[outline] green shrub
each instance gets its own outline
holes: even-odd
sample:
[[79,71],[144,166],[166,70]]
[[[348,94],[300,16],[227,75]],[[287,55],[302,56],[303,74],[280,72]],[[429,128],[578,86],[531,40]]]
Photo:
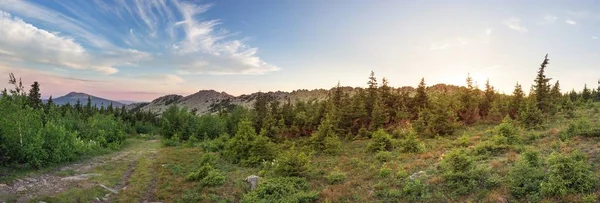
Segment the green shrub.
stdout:
[[226,177],[220,172],[216,170],[210,170],[207,175],[201,180],[201,184],[207,186],[216,186],[224,184],[226,181]]
[[534,102],[535,101],[528,101],[526,106],[525,109],[520,112],[520,122],[528,129],[533,129],[540,128],[543,123],[544,119],[544,115],[543,115],[541,110],[539,110]]
[[337,154],[341,151],[342,143],[338,137],[327,137],[324,139],[324,143],[323,143],[325,148],[324,151],[326,154],[333,155]]
[[179,136],[176,134],[175,133],[172,137],[168,138],[164,138],[161,141],[162,145],[166,147],[171,147],[178,146],[180,145]]
[[203,149],[207,151],[214,152],[222,151],[225,147],[227,143],[230,138],[229,134],[225,133],[224,133],[215,139],[210,140],[210,139],[203,141],[201,145]]
[[520,143],[521,139],[518,135],[519,130],[513,123],[512,118],[511,120],[509,116],[506,116],[503,121],[502,123],[495,127],[495,131],[497,135],[504,137],[507,139],[507,144],[515,144]]
[[520,160],[509,170],[508,177],[508,183],[509,189],[511,193],[514,197],[519,198],[528,197],[528,199],[539,196],[540,185],[544,178],[544,172],[540,166],[539,153],[535,152],[527,152],[522,155]]
[[447,154],[442,161],[440,166],[445,187],[446,187],[451,191],[453,195],[458,195],[458,196],[470,193],[476,189],[483,186],[485,182],[485,176],[486,170],[483,168],[475,164],[473,157],[469,156],[467,152],[463,149],[455,149]]
[[400,169],[396,174],[396,178],[400,180],[404,180],[409,177],[409,175],[407,171],[403,169]]
[[267,203],[274,202],[293,202],[304,203],[313,202],[317,200],[319,196],[318,192],[310,190],[310,186],[304,178],[292,177],[282,177],[278,178],[268,179],[260,183],[256,189],[244,195],[241,202],[248,203],[263,202]]
[[201,156],[200,161],[200,165],[210,164],[211,165],[216,165],[218,159],[216,155],[213,153],[205,153]]
[[367,138],[371,138],[372,134],[367,128],[366,128],[363,127],[359,129],[357,136],[360,139]]
[[343,183],[347,178],[346,175],[347,174],[339,171],[340,170],[336,170],[332,172],[327,176],[327,182],[332,185],[335,184]]
[[271,161],[275,156],[276,151],[275,144],[270,141],[269,138],[263,135],[257,135],[250,121],[244,120],[238,124],[236,135],[229,140],[226,144],[223,155],[234,163],[240,163],[246,166],[255,166],[265,161]]
[[198,181],[203,179],[208,176],[208,175],[211,171],[216,170],[209,164],[203,164],[199,169],[195,171],[190,173],[186,178],[186,180],[191,181]]
[[391,136],[386,132],[382,129],[380,129],[373,133],[371,141],[368,145],[368,150],[372,152],[385,151],[390,151],[394,149],[393,140]]
[[391,152],[387,151],[379,151],[375,156],[376,159],[381,162],[387,162],[391,160],[392,160],[393,156]]
[[383,178],[387,178],[392,173],[392,169],[388,166],[384,164],[380,169],[379,172],[379,177]]
[[562,131],[559,136],[563,141],[569,138],[569,137],[578,136],[595,137],[599,137],[600,135],[600,128],[592,126],[592,125],[588,119],[584,118],[580,118],[570,122],[566,130]]
[[597,198],[596,194],[592,193],[590,194],[584,195],[582,198],[582,203],[595,203],[597,202]]
[[595,177],[593,173],[591,165],[587,163],[587,159],[583,154],[576,152],[569,154],[562,154],[555,152],[548,157],[547,162],[548,167],[547,178],[541,184],[541,191],[544,196],[563,196],[572,193],[587,193],[592,191],[596,185]]
[[275,173],[282,176],[303,176],[307,174],[310,169],[311,160],[311,156],[306,154],[306,153],[299,150],[295,150],[295,147],[292,148],[284,152],[276,159],[272,162],[273,168]]
[[505,144],[508,142],[507,138],[498,135],[494,135],[490,140],[483,141],[474,146],[472,150],[475,155],[484,156],[482,157],[487,157],[499,155],[506,152],[509,147]]
[[404,138],[399,141],[399,147],[402,152],[409,153],[416,153],[421,152],[425,150],[424,143],[418,140],[417,135],[414,131],[410,131]]
[[427,185],[422,182],[423,181],[419,179],[416,179],[412,180],[407,180],[404,184],[402,188],[402,197],[408,200],[413,201],[421,201],[426,199],[429,197],[429,193],[427,189]]

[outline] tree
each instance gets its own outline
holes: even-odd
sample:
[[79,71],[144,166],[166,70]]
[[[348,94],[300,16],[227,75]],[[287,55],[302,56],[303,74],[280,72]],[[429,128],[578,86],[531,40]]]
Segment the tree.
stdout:
[[38,109],[42,107],[42,103],[40,91],[40,86],[38,82],[36,80],[31,86],[28,97],[28,102],[31,107],[35,109]]
[[578,93],[573,89],[569,92],[569,96],[568,94],[570,100],[573,102],[575,102],[579,97]]
[[426,85],[424,79],[425,78],[422,78],[416,90],[416,94],[413,100],[414,107],[418,110],[425,108],[428,106],[429,102],[428,96],[426,92]]
[[476,89],[473,85],[472,79],[469,74],[466,80],[467,87],[462,90],[460,97],[461,107],[458,113],[459,118],[464,124],[469,125],[474,124],[479,118],[479,111],[477,97],[478,97]]
[[260,133],[260,129],[264,126],[264,122],[267,116],[268,112],[268,104],[269,100],[267,95],[259,91],[256,95],[256,99],[254,105],[253,104],[254,114],[254,123],[255,131]]
[[521,86],[519,83],[517,83],[513,92],[509,105],[509,116],[513,119],[518,119],[520,113],[524,106],[524,96],[525,96]]
[[386,117],[383,104],[382,105],[381,97],[377,97],[375,101],[373,109],[371,115],[370,129],[373,130],[377,130],[378,128],[382,128],[386,122]]
[[545,74],[545,69],[549,63],[548,54],[546,54],[545,58],[540,67],[536,78],[534,81],[534,85],[533,87],[535,95],[536,103],[537,108],[541,110],[543,114],[544,113],[549,113],[552,106],[551,102],[550,93],[550,86],[549,81],[550,83],[551,78],[547,78]]
[[338,109],[342,107],[342,103],[343,91],[342,87],[340,86],[340,82],[338,81],[337,85],[333,90],[333,95],[331,99],[332,99],[333,103],[335,108],[339,108]]
[[581,96],[584,101],[588,101],[588,100],[592,99],[592,95],[590,90],[587,86],[587,84],[585,84]]
[[371,115],[373,109],[375,104],[375,100],[377,99],[378,93],[378,85],[377,80],[373,71],[371,71],[371,73],[369,77],[369,81],[367,82],[368,86],[367,93],[368,94],[366,102],[366,106],[367,114],[370,115]]
[[598,80],[598,85],[596,93],[597,92],[595,99],[598,101],[600,101],[600,80]]
[[494,102],[495,96],[495,92],[494,87],[490,85],[489,78],[486,82],[485,87],[484,97],[480,105],[480,113],[481,117],[486,118],[487,118]]

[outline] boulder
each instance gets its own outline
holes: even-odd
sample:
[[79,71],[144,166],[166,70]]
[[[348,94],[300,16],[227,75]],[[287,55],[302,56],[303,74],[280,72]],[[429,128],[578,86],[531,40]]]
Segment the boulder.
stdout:
[[258,182],[260,178],[261,177],[254,175],[250,175],[252,176],[249,176],[244,180],[251,184],[251,190],[255,190],[258,184]]

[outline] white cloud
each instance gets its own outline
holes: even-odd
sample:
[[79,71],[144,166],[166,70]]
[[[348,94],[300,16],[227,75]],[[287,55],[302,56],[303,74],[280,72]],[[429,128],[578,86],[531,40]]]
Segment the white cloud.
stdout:
[[450,47],[450,44],[446,43],[442,43],[444,44],[431,44],[430,46],[430,50],[441,50],[446,49]]
[[72,38],[47,31],[26,22],[19,18],[15,17],[8,13],[0,10],[0,51],[0,55],[6,55],[15,58],[62,67],[66,67],[74,69],[88,69],[107,74],[113,74],[118,72],[118,69],[113,66],[120,65],[134,64],[141,60],[145,60],[152,57],[147,53],[131,49],[119,49],[112,51],[103,51],[99,53],[90,53],[81,45]]
[[489,35],[488,36],[492,34],[493,30],[490,28],[486,28],[485,33],[484,31],[485,35]]
[[544,20],[539,24],[550,24],[555,22],[558,18],[558,17],[551,15],[546,15],[545,17],[544,15]]
[[185,3],[178,3],[177,7],[180,13],[183,17],[183,21],[177,22],[174,27],[182,29],[186,37],[172,46],[172,51],[178,59],[180,73],[226,75],[233,74],[262,74],[279,70],[279,68],[264,61],[257,56],[257,48],[250,47],[239,40],[233,40],[229,38],[233,35],[224,29],[217,30],[216,27],[221,24],[221,20],[209,20],[201,21],[196,19],[197,16],[207,11],[211,5],[196,5]]
[[592,36],[591,38],[595,40],[599,39],[598,38],[597,36]]
[[522,25],[521,24],[521,20],[518,18],[514,17],[507,20],[503,21],[503,24],[507,26],[509,28],[515,30],[519,32],[528,32],[528,29]]
[[576,21],[570,20],[566,20],[565,23],[572,25],[576,25],[578,23]]

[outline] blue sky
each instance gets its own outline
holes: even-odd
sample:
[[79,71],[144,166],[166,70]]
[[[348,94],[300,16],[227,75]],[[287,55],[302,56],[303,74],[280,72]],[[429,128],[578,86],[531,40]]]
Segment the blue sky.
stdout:
[[488,79],[499,91],[510,92],[517,81],[528,89],[545,54],[549,54],[551,61],[546,73],[551,77],[560,80],[564,91],[582,88],[584,83],[595,88],[600,73],[600,3],[592,1],[331,1],[308,0],[304,1],[238,1],[124,0],[55,1],[39,0],[34,1],[2,0],[0,6],[0,74],[5,75],[13,71],[28,84],[35,80],[41,83],[44,96],[58,96],[73,91],[85,92],[113,99],[148,100],[167,94],[190,94],[202,89],[214,89],[236,95],[262,91],[326,88],[334,86],[339,81],[346,86],[365,86],[368,75],[372,69],[378,77],[386,77],[393,86],[415,85],[424,76],[428,84],[445,83],[462,85],[468,73],[481,85]]

